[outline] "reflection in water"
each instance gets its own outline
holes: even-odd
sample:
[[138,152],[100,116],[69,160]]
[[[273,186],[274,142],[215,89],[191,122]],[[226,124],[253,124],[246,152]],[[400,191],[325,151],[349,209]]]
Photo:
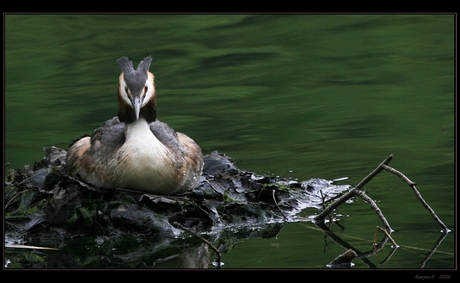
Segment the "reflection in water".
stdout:
[[180,253],[171,255],[167,257],[163,258],[159,258],[154,262],[153,266],[147,267],[145,268],[208,268],[210,263],[211,263],[209,249],[207,244],[203,243],[202,244],[195,246],[190,247],[183,249]]
[[[327,265],[329,268],[349,268],[353,266],[351,261],[356,257],[363,261],[369,268],[378,268],[375,264],[371,262],[368,258],[375,255],[378,262],[381,267],[387,263],[396,252],[399,246],[393,245],[390,252],[385,258],[381,259],[381,251],[385,246],[387,242],[391,237],[385,233],[384,237],[377,243],[374,236],[374,246],[371,250],[362,252],[345,241],[338,236],[332,231],[330,229],[330,225],[328,226],[324,224],[317,224],[315,225],[324,232],[326,236],[339,245],[346,249],[345,253],[339,256]],[[435,252],[442,242],[449,233],[442,233],[439,238],[423,260],[420,265],[420,268],[424,268],[426,263]],[[381,227],[377,227],[374,234],[377,235],[377,230]]]
[[[66,246],[63,250],[55,251],[5,248],[5,268],[115,268],[119,269],[134,268],[216,268],[216,254],[210,251],[209,244],[194,240],[157,243],[149,246],[149,240],[137,238],[130,245],[125,240],[123,246],[130,246],[130,248],[118,248],[118,243],[110,243],[106,246],[100,242],[99,248],[96,250],[88,248],[91,244],[80,241],[76,238],[75,246]],[[368,269],[383,268],[391,264],[391,258],[397,254],[399,249],[393,245],[387,255],[384,249],[387,245],[389,238],[386,233],[380,241],[376,243],[377,229],[375,227],[374,244],[367,250],[363,251],[331,230],[332,224],[337,226],[338,222],[331,222],[327,224],[315,224],[325,236],[324,243],[326,249],[328,245],[326,239],[330,239],[337,245],[343,248],[344,252],[329,262],[325,261],[322,266],[332,268],[351,268],[356,265],[358,258]],[[231,255],[232,249],[236,249],[241,239],[229,238],[223,233],[218,235],[212,244],[219,246],[219,250],[223,251],[223,263]],[[442,233],[431,249],[419,263],[419,268],[424,268],[448,234]],[[280,234],[282,226],[274,229],[267,227],[253,234],[246,239],[256,238],[269,234],[273,237]],[[403,249],[414,249],[407,246],[402,246]],[[374,256],[378,266],[372,261]],[[222,268],[227,268],[222,262]],[[315,245],[322,245],[321,241]],[[228,235],[235,234],[229,231]],[[341,227],[341,232],[346,227]],[[367,231],[367,235],[372,234]],[[329,257],[334,256],[329,253]]]

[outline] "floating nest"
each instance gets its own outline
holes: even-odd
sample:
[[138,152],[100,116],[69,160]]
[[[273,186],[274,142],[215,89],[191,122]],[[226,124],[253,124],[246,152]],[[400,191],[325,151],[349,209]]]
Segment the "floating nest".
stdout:
[[[198,187],[187,193],[175,196],[167,196],[139,193],[115,189],[104,189],[96,188],[67,174],[65,164],[65,150],[53,146],[44,148],[45,154],[44,158],[32,166],[10,170],[5,178],[5,246],[31,244],[59,248],[68,246],[72,239],[84,237],[97,246],[112,247],[121,241],[132,241],[138,244],[130,250],[130,261],[119,259],[123,266],[143,258],[162,249],[183,246],[184,240],[191,237],[182,227],[211,239],[225,239],[220,245],[220,249],[227,250],[241,238],[272,237],[279,232],[283,223],[298,221],[306,208],[321,209],[325,203],[351,188],[349,185],[336,185],[333,181],[321,179],[312,179],[300,182],[293,180],[258,174],[237,168],[230,157],[215,151],[204,157],[204,168]],[[33,261],[17,258],[13,260],[21,267],[46,267],[53,266],[51,262]],[[92,265],[92,260],[83,264],[74,258],[72,263],[79,267]],[[148,239],[150,244],[147,250],[138,243]],[[133,256],[133,250],[137,251],[137,256]],[[97,267],[101,264],[99,258]]]

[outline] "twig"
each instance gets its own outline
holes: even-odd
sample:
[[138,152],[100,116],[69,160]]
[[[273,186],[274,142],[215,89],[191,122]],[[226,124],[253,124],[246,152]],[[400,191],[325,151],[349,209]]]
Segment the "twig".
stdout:
[[275,197],[275,190],[272,190],[272,195],[274,202],[278,209],[281,213],[285,221],[287,221],[287,218],[283,211],[282,211],[278,205],[278,204]]
[[387,165],[393,157],[393,155],[390,155],[375,169],[369,174],[357,185],[348,192],[338,199],[333,203],[327,207],[320,213],[314,217],[314,221],[322,222],[326,216],[330,214],[332,211],[352,197],[358,195],[368,202],[375,211],[389,233],[393,231],[382,213],[373,200],[365,194],[365,192],[361,190],[364,186],[366,184],[382,170],[386,170],[398,176],[404,180],[411,187],[422,204],[431,214],[438,223],[442,228],[444,233],[450,232],[446,225],[442,222],[430,206],[429,206],[415,187],[416,183],[412,181],[399,171]]
[[355,188],[360,189],[362,188],[383,169],[383,166],[388,164],[391,160],[393,158],[393,154],[391,154],[375,169],[358,184]]
[[395,248],[399,247],[392,237],[390,235],[387,230],[384,229],[379,226],[376,226],[376,228],[380,230],[392,241],[393,245]]
[[413,182],[402,173],[399,171],[387,165],[382,165],[383,168],[391,173],[392,173],[398,176],[404,180],[413,190],[419,200],[422,204],[430,213],[442,228],[444,233],[447,233],[451,231],[447,228],[447,227],[440,219],[433,210],[427,203],[423,198],[415,186],[416,184],[417,183]]
[[[378,262],[382,265],[389,261],[393,254],[395,253],[397,247],[398,248],[399,247],[389,234],[388,231],[378,226],[377,225],[375,230],[374,237],[374,252],[376,256]],[[392,241],[394,249],[392,249],[392,250],[383,261],[380,261],[378,251],[381,250],[388,239],[390,239]],[[382,231],[385,235],[384,239],[386,240],[379,246],[376,239],[378,230]]]
[[202,236],[191,230],[179,223],[174,221],[172,224],[175,226],[179,227],[179,228],[188,232],[200,239],[203,242],[209,246],[217,255],[217,267],[220,268],[221,266],[221,254],[219,250],[210,242],[204,238]]
[[4,247],[9,248],[16,248],[31,249],[48,250],[59,250],[58,248],[44,247],[36,246],[24,245],[9,243],[4,245],[6,246]]
[[[319,191],[322,199],[322,203],[323,211],[326,207],[325,202],[325,196],[323,194],[322,190]],[[332,216],[331,218],[330,214],[328,214],[328,217],[331,224],[332,224]]]
[[388,232],[390,233],[394,231],[390,226],[388,222],[379,208],[372,198],[371,198],[365,194],[365,192],[361,190],[358,190],[354,192],[367,202],[376,213],[379,218],[384,225]]
[[352,249],[349,249],[337,257],[332,261],[329,264],[325,265],[331,268],[350,268],[352,265],[352,260],[358,256],[356,252]]
[[[323,223],[314,224],[323,231],[327,237],[328,237],[334,242],[340,246],[348,250],[348,249],[352,249],[353,250],[357,253],[359,258],[364,262],[371,268],[376,268],[376,266],[370,261],[367,258],[371,255],[375,254],[374,248],[373,247],[371,252],[362,252],[358,249],[354,247],[335,234],[332,230]],[[383,246],[384,244],[385,243],[380,244]]]
[[7,204],[6,202],[5,209],[14,201],[12,200],[14,200],[20,195],[27,192],[33,190],[31,189],[26,189],[24,190],[20,192],[19,192],[11,198],[8,202]]
[[319,190],[321,196],[323,209],[325,209],[326,208],[325,203],[325,198],[322,192],[322,190]]
[[384,170],[382,166],[388,164],[391,160],[393,157],[393,155],[390,155],[375,169],[369,174],[357,185],[348,192],[334,202],[330,205],[314,218],[315,221],[323,221],[326,216],[339,206],[344,203],[349,199],[358,194],[365,185],[366,184],[381,171]]

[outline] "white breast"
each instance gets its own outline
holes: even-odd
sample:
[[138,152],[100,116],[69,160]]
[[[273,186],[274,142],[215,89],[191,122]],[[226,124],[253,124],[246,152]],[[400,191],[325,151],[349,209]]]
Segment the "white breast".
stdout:
[[159,141],[151,132],[148,124],[145,120],[141,119],[126,126],[125,131],[126,137],[126,141],[120,149],[118,156],[118,162],[116,178],[119,187],[127,188],[154,193],[166,193],[171,191],[173,185],[174,169],[172,165],[172,156],[168,148]]

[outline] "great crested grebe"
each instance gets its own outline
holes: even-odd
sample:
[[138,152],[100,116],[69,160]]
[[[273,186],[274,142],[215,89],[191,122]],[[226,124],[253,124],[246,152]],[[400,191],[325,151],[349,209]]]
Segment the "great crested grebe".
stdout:
[[117,188],[156,194],[176,194],[185,192],[195,187],[199,181],[203,166],[203,157],[200,147],[190,138],[184,134],[175,131],[165,123],[156,119],[157,114],[154,76],[149,70],[152,59],[150,55],[140,62],[135,71],[132,62],[126,57],[120,58],[116,61],[122,71],[119,77],[118,100],[118,116],[107,121],[99,128],[95,130],[91,137],[84,137],[75,142],[69,149],[66,158],[67,167],[70,175],[77,176],[96,187],[109,188]]

